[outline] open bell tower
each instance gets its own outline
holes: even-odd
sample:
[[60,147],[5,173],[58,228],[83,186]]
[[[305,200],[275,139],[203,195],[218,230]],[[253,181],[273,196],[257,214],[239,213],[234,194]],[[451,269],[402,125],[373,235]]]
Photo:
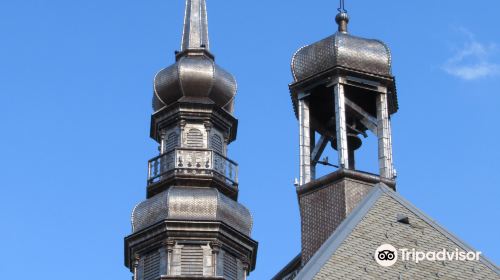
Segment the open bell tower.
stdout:
[[[348,34],[349,17],[345,10],[340,10],[336,18],[339,30],[333,35],[298,50],[293,57],[291,66],[294,82],[289,86],[296,116],[299,121],[300,153],[300,179],[297,187],[302,221],[302,264],[304,265],[348,214],[367,193],[374,184],[382,182],[395,189],[395,173],[393,165],[391,135],[391,117],[398,109],[395,80],[391,72],[391,56],[389,48],[381,41],[361,38]],[[370,174],[356,169],[356,151],[363,144],[360,136],[369,137],[378,138],[378,156],[379,174]],[[338,165],[329,164],[339,169],[317,179],[315,170],[323,152],[329,143],[338,153]],[[314,136],[319,135],[319,140]]]

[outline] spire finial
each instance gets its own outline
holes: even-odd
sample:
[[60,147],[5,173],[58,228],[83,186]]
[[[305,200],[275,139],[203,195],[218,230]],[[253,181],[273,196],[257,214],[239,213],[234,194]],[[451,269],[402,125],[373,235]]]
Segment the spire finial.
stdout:
[[340,5],[338,9],[339,13],[347,13],[347,9],[346,11],[345,6],[344,0],[340,0]]
[[186,6],[184,24],[183,31],[183,35],[181,47],[181,51],[185,51],[189,49],[202,49],[209,50],[208,25],[206,6],[206,0],[186,0]]
[[349,17],[345,8],[345,5],[344,0],[340,0],[340,5],[338,9],[339,13],[337,15],[335,19],[338,25],[338,31],[342,33],[347,33],[347,26],[349,21]]

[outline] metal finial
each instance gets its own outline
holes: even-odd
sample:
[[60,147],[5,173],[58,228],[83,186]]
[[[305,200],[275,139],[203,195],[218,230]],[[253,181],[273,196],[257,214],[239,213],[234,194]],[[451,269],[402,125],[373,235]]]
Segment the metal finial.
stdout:
[[206,8],[206,0],[186,0],[186,6],[182,41],[181,48],[181,52],[189,49],[204,49],[209,50],[208,25],[207,13]]
[[345,6],[344,0],[340,0],[340,5],[338,9],[339,12],[342,13],[347,13],[347,9],[346,11]]
[[346,8],[345,10],[345,5],[344,0],[340,0],[340,5],[338,9],[339,13],[337,15],[335,19],[338,25],[338,31],[342,33],[347,33],[347,25],[349,21],[349,17],[348,16]]
[[342,33],[347,33],[347,25],[349,21],[349,18],[347,14],[347,10],[345,9],[345,5],[344,0],[340,0],[340,4],[338,9],[339,13],[337,15],[335,19],[338,25],[338,31]]
[[347,13],[343,12],[340,12],[336,17],[335,19],[338,25],[338,31],[342,33],[347,33],[348,29],[347,24],[348,26],[349,21],[349,17]]

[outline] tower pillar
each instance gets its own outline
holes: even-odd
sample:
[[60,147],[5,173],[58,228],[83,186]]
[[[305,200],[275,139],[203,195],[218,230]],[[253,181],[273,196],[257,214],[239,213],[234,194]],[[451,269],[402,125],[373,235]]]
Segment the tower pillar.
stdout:
[[310,113],[309,102],[307,99],[308,94],[300,94],[299,101],[299,148],[300,158],[299,162],[300,166],[300,185],[306,184],[311,181],[312,172],[311,167],[311,136]]
[[344,168],[349,168],[349,154],[350,156],[347,138],[346,115],[344,87],[339,81],[334,85],[334,101],[335,111],[336,131],[337,147],[339,167]]
[[392,158],[392,137],[388,106],[387,93],[385,89],[384,92],[379,93],[377,96],[377,126],[378,148],[378,155],[380,172],[380,176],[390,179],[394,178],[394,170]]

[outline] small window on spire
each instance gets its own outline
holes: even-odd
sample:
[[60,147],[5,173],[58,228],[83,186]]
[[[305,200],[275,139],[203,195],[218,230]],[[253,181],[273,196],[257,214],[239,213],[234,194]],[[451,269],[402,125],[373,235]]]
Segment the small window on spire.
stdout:
[[203,248],[199,245],[184,245],[181,252],[181,270],[183,276],[203,276]]
[[213,150],[220,154],[223,154],[223,142],[220,136],[216,134],[213,134],[211,138],[211,142],[210,145]]
[[175,132],[170,132],[172,133],[168,134],[165,145],[165,152],[171,151],[172,150],[177,147],[178,147],[179,142],[179,138],[177,133]]
[[192,148],[203,148],[203,135],[201,131],[197,129],[190,129],[187,134],[187,147]]
[[224,255],[224,277],[229,280],[237,280],[238,270],[237,262],[236,258],[232,255],[226,252]]
[[159,268],[160,270],[160,256],[159,252],[155,252],[146,256],[144,260],[144,280],[153,280],[157,279],[160,275]]

